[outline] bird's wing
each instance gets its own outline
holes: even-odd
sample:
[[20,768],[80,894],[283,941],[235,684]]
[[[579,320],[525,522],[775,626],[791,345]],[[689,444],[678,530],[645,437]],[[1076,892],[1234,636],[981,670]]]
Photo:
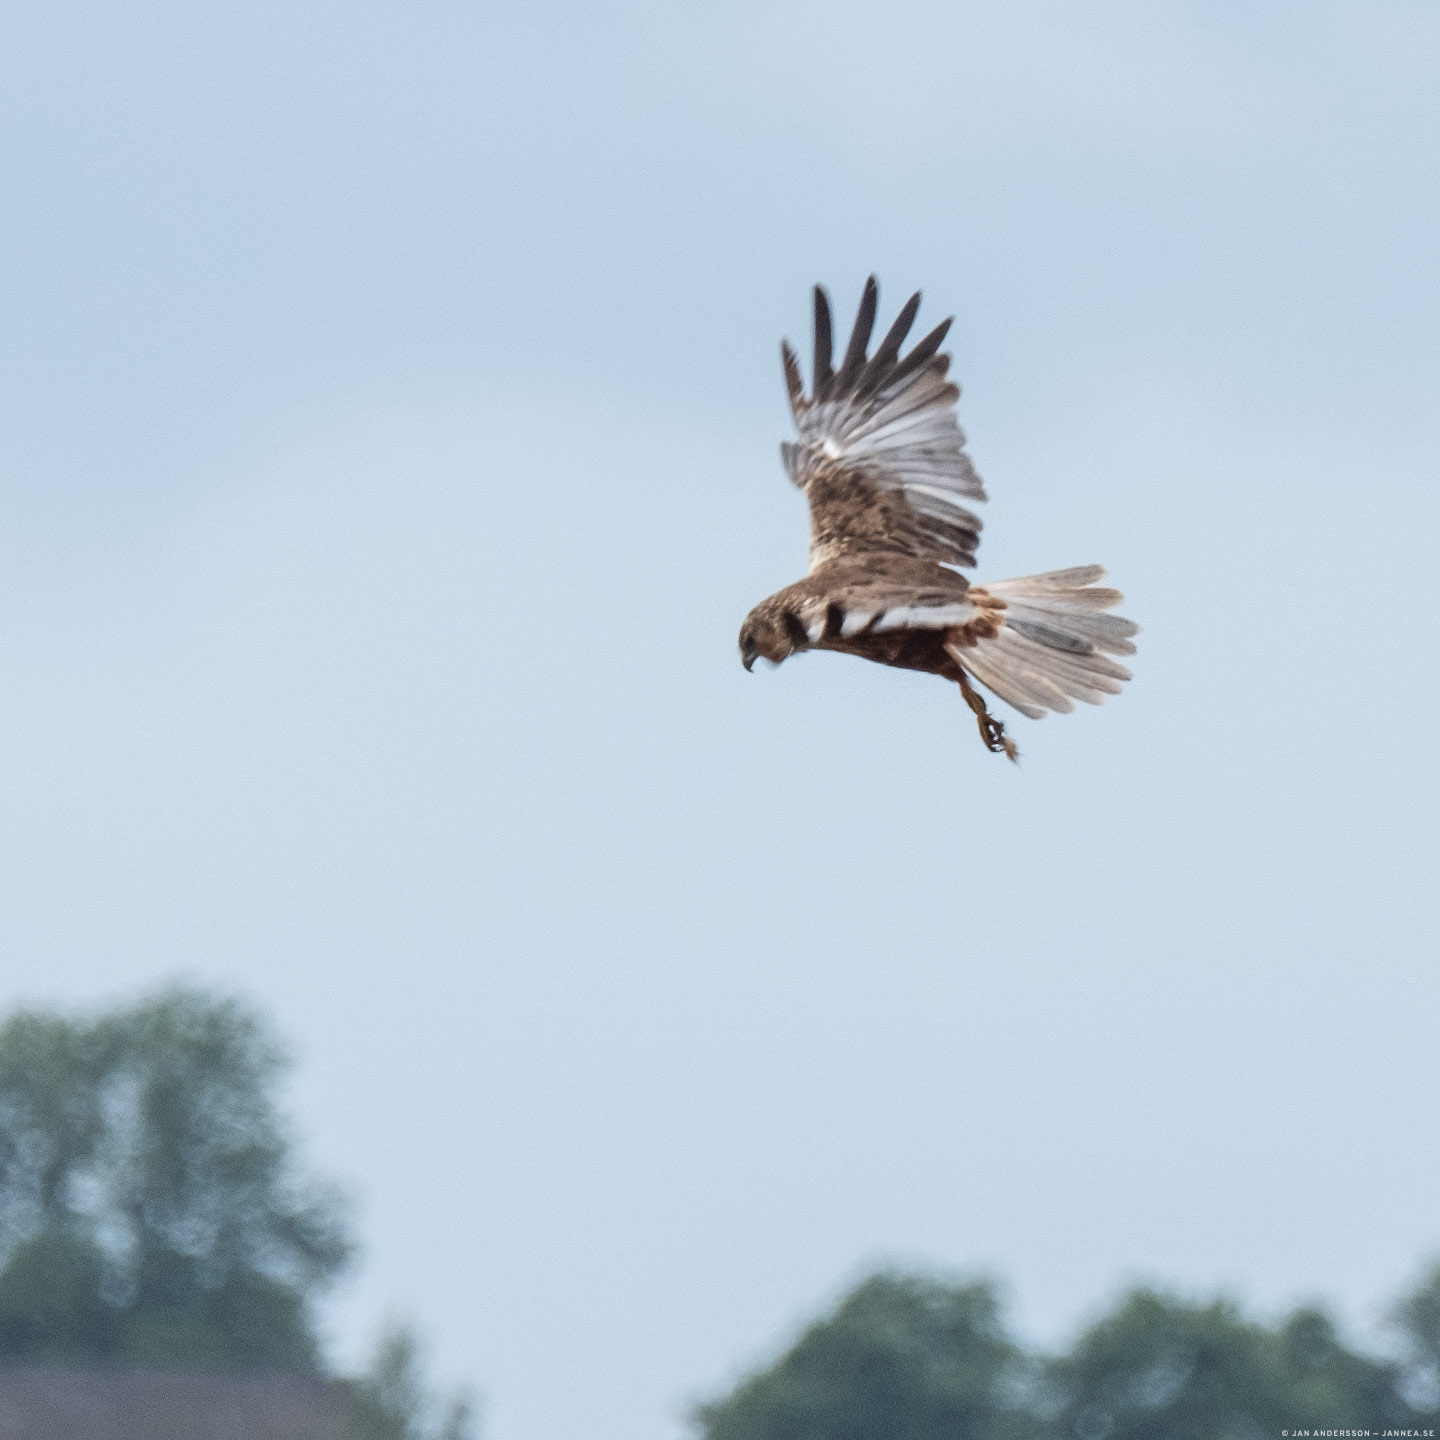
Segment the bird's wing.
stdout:
[[846,574],[846,565],[834,566],[791,587],[795,598],[791,605],[812,646],[901,630],[947,630],[970,623],[980,610],[968,596],[962,578],[951,575],[955,585],[909,583],[880,574]]
[[796,354],[786,342],[781,355],[799,441],[781,445],[787,473],[809,498],[812,524],[811,568],[840,558],[881,551],[962,566],[973,565],[982,522],[960,500],[985,500],[983,485],[964,449],[965,437],[955,418],[959,387],[946,378],[950,356],[938,352],[951,323],[947,319],[902,357],[900,352],[920,304],[918,293],[909,300],[873,355],[866,356],[877,309],[878,287],[873,276],[867,281],[852,335],[838,370],[833,368],[830,306],[822,288],[815,289],[815,356],[811,395],[806,397]]

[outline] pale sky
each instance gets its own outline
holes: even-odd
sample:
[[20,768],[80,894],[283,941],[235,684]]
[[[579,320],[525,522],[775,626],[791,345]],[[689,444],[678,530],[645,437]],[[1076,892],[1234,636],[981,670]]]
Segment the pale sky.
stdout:
[[[352,1191],[366,1260],[326,1312],[338,1357],[353,1363],[388,1314],[413,1318],[441,1373],[485,1391],[491,1440],[680,1440],[686,1408],[768,1355],[866,1266],[889,1259],[1002,1277],[1021,1333],[1056,1344],[1135,1278],[1235,1294],[1264,1313],[1304,1297],[1332,1299],[1361,1337],[1440,1245],[1437,1115],[1436,472],[1440,447],[1440,10],[1432,3],[737,3],[714,6],[269,1],[12,0],[0,21],[0,931],[6,1004],[100,1005],[180,976],[250,996],[296,1048],[291,1106],[313,1164]],[[962,421],[990,492],[980,578],[1103,561],[1144,629],[1132,686],[1102,710],[1015,724],[1023,766],[985,754],[953,686],[825,655],[747,676],[734,647],[743,613],[804,569],[804,502],[781,475],[780,335],[804,341],[812,282],[851,312],[868,272],[880,275],[882,323],[919,287],[925,328],[951,312]]]

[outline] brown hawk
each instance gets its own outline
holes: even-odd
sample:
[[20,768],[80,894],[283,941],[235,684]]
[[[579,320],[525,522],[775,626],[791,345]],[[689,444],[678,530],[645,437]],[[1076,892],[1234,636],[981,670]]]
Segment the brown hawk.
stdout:
[[1098,704],[1131,676],[1112,656],[1133,654],[1136,623],[1108,612],[1123,596],[1096,584],[1106,572],[1095,564],[974,586],[952,566],[972,567],[982,522],[961,501],[987,499],[955,417],[960,388],[946,378],[950,357],[939,350],[952,321],[946,320],[902,357],[901,348],[919,310],[920,294],[911,297],[873,355],[867,356],[879,291],[873,275],[866,284],[853,332],[838,369],[832,368],[831,311],[824,289],[815,287],[814,374],[807,398],[794,350],[782,342],[782,363],[799,440],[781,445],[784,468],[810,501],[810,573],[753,608],[739,632],[741,656],[747,671],[760,656],[775,664],[804,649],[833,650],[955,681],[976,717],[987,749],[1017,758],[1016,748],[971,682],[972,677],[1029,718],[1073,710],[1072,698]]

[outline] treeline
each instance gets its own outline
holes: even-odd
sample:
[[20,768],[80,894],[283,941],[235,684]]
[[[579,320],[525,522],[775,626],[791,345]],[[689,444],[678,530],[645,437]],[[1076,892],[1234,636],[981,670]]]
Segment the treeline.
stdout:
[[1007,1333],[993,1288],[986,1283],[952,1284],[917,1274],[881,1273],[854,1288],[831,1313],[810,1326],[776,1363],[744,1380],[727,1397],[700,1407],[693,1418],[701,1440],[1265,1440],[1285,1434],[1434,1435],[1440,1427],[1440,1273],[1438,1269],[1393,1308],[1394,1355],[1363,1354],[1344,1343],[1331,1316],[1316,1307],[1302,1307],[1274,1324],[1261,1324],[1224,1299],[1200,1303],[1146,1289],[1134,1290],[1061,1356],[1043,1356],[1028,1350]]
[[[0,1362],[323,1373],[313,1308],[355,1252],[340,1196],[304,1175],[276,1103],[286,1058],[258,1016],[238,1001],[181,989],[92,1018],[23,1011],[0,1025]],[[1142,1289],[1129,1294],[1060,1356],[1035,1354],[1008,1333],[992,1286],[886,1272],[862,1282],[776,1361],[692,1415],[697,1440],[1262,1440],[1290,1431],[1422,1434],[1440,1429],[1440,1269],[1394,1306],[1392,1353],[1367,1353],[1348,1345],[1324,1310],[1308,1306],[1266,1325],[1221,1298],[1203,1303]],[[348,1440],[467,1440],[475,1431],[464,1399],[442,1403],[425,1384],[414,1339],[402,1331],[383,1336],[367,1374],[341,1380],[350,1408]]]
[[[295,1146],[280,1118],[275,1093],[287,1061],[258,1016],[236,1001],[178,987],[150,1000],[91,1018],[22,1011],[0,1026],[0,1363],[321,1374],[323,1366],[313,1306],[355,1253],[340,1195],[301,1174]],[[349,1401],[351,1440],[463,1440],[473,1433],[467,1403],[459,1397],[444,1407],[426,1390],[413,1337],[400,1330],[383,1335],[368,1373],[341,1381]]]

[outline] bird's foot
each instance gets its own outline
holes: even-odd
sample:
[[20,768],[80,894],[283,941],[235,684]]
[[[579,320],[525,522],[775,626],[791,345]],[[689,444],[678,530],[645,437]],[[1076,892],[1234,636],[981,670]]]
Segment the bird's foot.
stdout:
[[1019,753],[1015,743],[1006,735],[1003,723],[989,712],[984,699],[970,684],[967,677],[962,670],[959,682],[963,697],[976,716],[979,730],[987,749],[993,753],[1004,753],[1013,763],[1018,763]]

